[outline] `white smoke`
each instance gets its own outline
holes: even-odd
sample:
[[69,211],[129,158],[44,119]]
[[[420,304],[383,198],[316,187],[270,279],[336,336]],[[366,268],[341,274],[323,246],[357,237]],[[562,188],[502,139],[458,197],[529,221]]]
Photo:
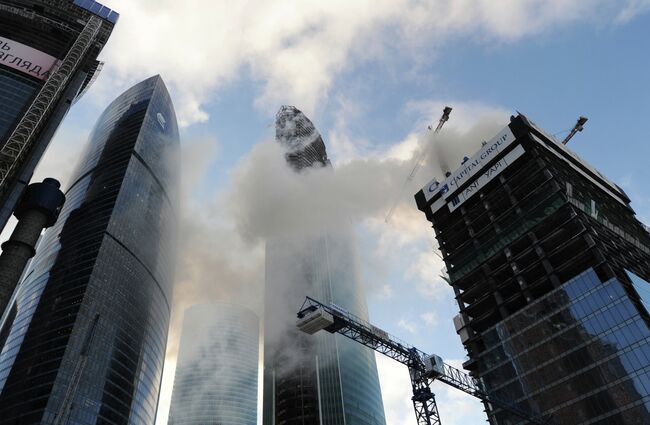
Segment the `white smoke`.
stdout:
[[[299,175],[287,166],[282,148],[273,141],[261,142],[242,158],[232,171],[228,188],[205,200],[206,178],[218,154],[218,142],[212,139],[183,140],[182,165],[183,180],[180,219],[179,263],[158,422],[165,424],[178,348],[182,315],[186,307],[201,302],[231,302],[246,306],[262,314],[264,274],[264,241],[277,235],[302,234],[308,229],[342,225],[365,229],[375,240],[374,248],[362,254],[364,270],[362,274],[373,281],[366,285],[367,289],[389,295],[392,290],[387,278],[389,265],[396,254],[406,250],[417,260],[403,270],[405,279],[414,281],[416,294],[433,297],[449,288],[436,275],[442,263],[432,252],[433,235],[422,213],[416,210],[412,195],[434,176],[440,177],[446,168],[458,165],[465,154],[469,156],[479,148],[482,141],[491,138],[507,121],[507,114],[502,111],[450,102],[454,109],[451,120],[436,139],[424,130],[430,119],[418,123],[417,128],[422,130],[406,136],[403,141],[378,152],[357,151],[346,161],[334,161],[333,169],[323,168],[308,170]],[[52,145],[37,171],[38,176],[58,175],[69,155],[71,146],[61,138]],[[423,149],[427,151],[425,164],[413,181],[404,188],[404,181],[412,168],[414,160]],[[439,116],[442,103],[413,105],[424,117]],[[384,223],[385,214],[397,202],[397,208],[389,224]],[[295,314],[295,305],[279,306]],[[340,128],[338,134],[345,134],[345,128]],[[345,139],[354,147],[355,140]],[[63,177],[63,188],[68,185]]]
[[[470,155],[479,148],[482,140],[491,138],[507,121],[501,113],[500,120],[472,118],[477,124],[462,128],[451,125],[434,138],[428,132],[419,137],[409,136],[404,143],[409,149],[394,146],[385,152],[351,160],[330,168],[309,169],[298,174],[287,165],[282,147],[274,141],[265,141],[258,144],[238,163],[231,175],[231,186],[207,202],[200,202],[193,198],[191,191],[202,179],[213,158],[205,149],[214,145],[208,140],[186,144],[183,159],[184,185],[179,276],[175,293],[173,320],[169,343],[168,358],[175,359],[178,343],[180,314],[185,307],[198,302],[225,301],[241,304],[261,313],[263,309],[264,243],[269,238],[315,234],[323,229],[344,226],[364,226],[376,235],[378,244],[374,254],[378,262],[416,240],[430,240],[432,236],[422,214],[414,208],[413,194],[434,175],[441,176],[446,164],[459,164],[463,155]],[[440,264],[440,260],[429,250],[420,253],[422,258],[408,272],[411,276],[431,278],[431,264]],[[425,165],[412,183],[403,188],[405,179],[411,169],[414,159],[422,149],[427,151]],[[436,276],[434,281],[423,283],[422,293],[434,293],[445,284]],[[384,223],[384,215],[397,199],[398,205],[395,215],[389,224]],[[274,306],[295,315],[296,305]],[[274,298],[277,303],[284,303],[287,298],[280,296]],[[166,371],[168,391],[170,372]]]

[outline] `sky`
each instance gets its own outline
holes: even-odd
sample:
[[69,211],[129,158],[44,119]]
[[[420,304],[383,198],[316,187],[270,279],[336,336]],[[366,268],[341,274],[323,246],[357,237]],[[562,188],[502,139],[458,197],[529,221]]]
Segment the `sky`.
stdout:
[[[650,54],[650,0],[335,0],[321,1],[105,0],[122,15],[100,58],[107,64],[93,87],[69,112],[35,175],[57,177],[64,183],[100,111],[119,93],[150,75],[160,74],[170,89],[181,127],[182,165],[181,251],[157,425],[166,424],[183,309],[201,300],[240,301],[259,309],[264,256],[263,241],[270,228],[281,229],[293,220],[291,206],[307,204],[307,211],[350,216],[355,226],[360,264],[372,323],[423,350],[440,355],[458,367],[466,355],[451,321],[457,310],[451,288],[439,277],[441,268],[432,228],[415,206],[413,194],[447,165],[452,168],[508,123],[509,116],[520,110],[557,138],[565,135],[581,114],[590,120],[568,146],[626,190],[641,221],[650,222],[649,158],[650,154]],[[315,173],[304,183],[286,183],[296,190],[290,198],[274,197],[277,176],[282,174],[273,143],[275,113],[282,104],[295,105],[307,114],[322,134],[337,176],[325,178]],[[402,365],[378,356],[377,360],[388,424],[414,424],[408,373]],[[442,420],[447,425],[485,422],[480,402],[438,383],[434,387]],[[452,117],[435,141],[426,126],[437,120],[445,104],[453,107]],[[403,184],[416,158],[424,152],[426,163],[410,184]],[[330,194],[336,205],[333,210],[308,196],[319,189]],[[387,224],[384,218],[394,204],[396,210]]]

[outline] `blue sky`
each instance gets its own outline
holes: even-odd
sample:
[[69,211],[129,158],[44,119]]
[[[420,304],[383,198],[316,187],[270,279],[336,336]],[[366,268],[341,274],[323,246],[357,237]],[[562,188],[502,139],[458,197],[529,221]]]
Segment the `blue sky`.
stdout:
[[[232,193],[248,187],[250,166],[261,143],[272,138],[274,114],[283,102],[305,110],[322,134],[335,167],[349,179],[350,192],[360,189],[359,205],[352,206],[358,230],[359,254],[373,323],[426,351],[437,353],[452,361],[465,356],[450,319],[457,311],[450,289],[437,277],[441,264],[432,251],[433,232],[412,201],[412,194],[436,173],[436,158],[427,157],[428,164],[401,196],[398,189],[410,169],[411,157],[426,140],[420,137],[429,121],[437,119],[444,103],[455,108],[447,128],[456,155],[480,146],[478,123],[487,122],[496,130],[518,109],[551,133],[564,136],[580,114],[589,117],[585,130],[574,138],[570,147],[627,191],[640,218],[650,220],[650,192],[644,183],[650,180],[647,162],[650,152],[650,56],[647,51],[650,39],[650,2],[643,0],[455,1],[417,1],[244,2],[117,0],[105,2],[123,14],[103,55],[106,64],[102,75],[88,95],[71,110],[37,173],[63,175],[104,106],[124,88],[152,74],[161,73],[170,88],[182,126],[184,213],[187,237],[196,236],[200,261],[182,260],[158,424],[165,424],[180,314],[209,279],[213,297],[233,297],[232,284],[240,291],[255,291],[263,253],[256,238],[250,239],[241,214],[249,204],[237,205],[245,196]],[[389,424],[413,424],[406,369],[378,358]],[[478,423],[484,418],[478,403],[452,390],[437,388],[439,405],[445,424]],[[391,223],[384,223],[383,216],[397,198],[400,202]],[[196,235],[188,222],[205,224],[204,234]]]

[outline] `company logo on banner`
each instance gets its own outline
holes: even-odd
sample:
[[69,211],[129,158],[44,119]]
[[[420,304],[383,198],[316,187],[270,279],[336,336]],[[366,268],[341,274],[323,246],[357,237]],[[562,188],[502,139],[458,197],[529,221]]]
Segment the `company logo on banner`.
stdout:
[[518,145],[500,160],[489,167],[475,180],[457,195],[450,199],[447,204],[451,213],[466,201],[497,176],[511,164],[525,153],[523,146]]
[[5,38],[0,38],[0,64],[5,65],[9,67],[42,80],[46,80],[58,62],[58,59],[52,56],[33,48],[18,42]]
[[489,162],[500,152],[514,141],[516,138],[508,126],[483,146],[482,149],[458,169],[448,178],[444,181],[449,185],[449,191],[442,194],[446,198],[453,193],[479,171],[483,166]]
[[439,188],[439,183],[437,179],[433,178],[422,190],[424,194],[425,200],[427,202],[434,197],[437,192],[438,194]]
[[507,125],[504,129],[482,147],[472,158],[467,161],[449,177],[439,184],[434,179],[426,186],[422,190],[424,194],[426,202],[430,201],[439,191],[444,198],[448,197],[453,193],[463,184],[467,181],[475,174],[486,164],[492,160],[496,155],[516,140],[514,135]]

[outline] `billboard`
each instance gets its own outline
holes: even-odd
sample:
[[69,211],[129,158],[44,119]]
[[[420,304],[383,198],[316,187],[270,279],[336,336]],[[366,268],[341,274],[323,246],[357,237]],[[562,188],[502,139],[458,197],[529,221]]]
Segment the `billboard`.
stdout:
[[499,153],[515,141],[515,137],[508,125],[504,129],[489,141],[474,155],[440,184],[434,179],[422,188],[426,202],[430,201],[439,191],[446,200],[450,196],[461,186],[477,173]]
[[447,199],[461,186],[475,175],[488,163],[515,140],[515,136],[507,125],[503,130],[489,141],[471,158],[455,171],[443,182],[441,191],[444,198]]
[[4,37],[0,39],[0,64],[4,65],[41,80],[46,80],[58,62],[58,59],[52,56],[23,44]]
[[458,193],[458,195],[451,198],[448,203],[449,210],[452,212],[463,204],[468,199],[476,193],[502,172],[507,167],[513,162],[524,154],[525,151],[522,145],[517,145],[514,149],[507,154],[499,161],[493,164],[482,172],[476,179],[463,190]]

